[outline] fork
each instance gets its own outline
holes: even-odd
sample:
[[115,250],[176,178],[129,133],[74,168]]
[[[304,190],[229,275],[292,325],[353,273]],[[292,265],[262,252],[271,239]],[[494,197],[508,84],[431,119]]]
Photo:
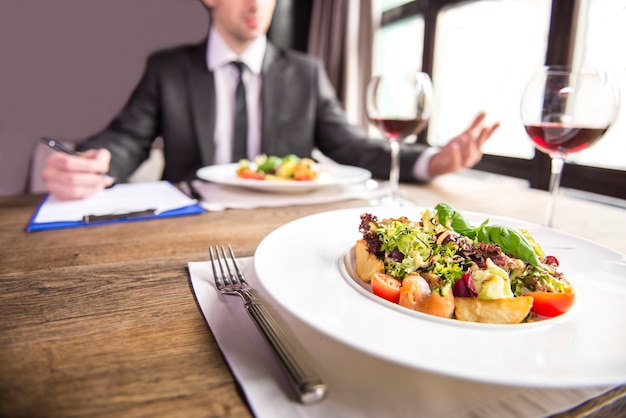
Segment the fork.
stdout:
[[305,404],[320,402],[325,396],[327,391],[327,385],[313,372],[295,346],[291,344],[285,333],[267,309],[253,294],[252,289],[246,281],[236,261],[231,245],[228,245],[229,258],[223,246],[209,247],[210,256],[215,283],[220,293],[241,296],[247,312],[255,324],[281,361],[288,375],[290,382],[295,390],[300,401]]

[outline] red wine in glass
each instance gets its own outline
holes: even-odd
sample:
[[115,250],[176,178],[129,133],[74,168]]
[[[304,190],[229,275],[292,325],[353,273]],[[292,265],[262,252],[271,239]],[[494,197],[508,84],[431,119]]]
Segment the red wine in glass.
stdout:
[[608,126],[602,128],[580,127],[568,126],[558,123],[542,123],[535,125],[525,125],[525,130],[531,139],[539,149],[548,154],[558,153],[562,155],[580,151],[592,145],[600,139],[608,129]]
[[372,117],[371,120],[374,125],[379,129],[388,140],[395,140],[402,139],[417,132],[421,131],[428,121],[429,120],[419,117],[412,119],[399,119],[376,117]]
[[366,110],[369,121],[379,130],[389,143],[390,166],[389,177],[389,194],[379,202],[386,206],[399,207],[405,204],[399,195],[400,149],[400,144],[407,136],[419,133],[426,125],[429,119],[433,96],[432,83],[429,75],[423,72],[411,73],[405,75],[384,77],[374,75],[368,84],[366,95]]
[[554,205],[558,191],[565,160],[570,153],[582,151],[601,139],[616,118],[619,107],[619,90],[616,80],[608,70],[592,65],[583,65],[574,68],[556,65],[543,67],[531,77],[527,84],[522,97],[520,109],[521,118],[527,134],[537,149],[549,155],[551,162],[549,190],[551,195],[548,202],[544,224],[551,227],[553,223]]

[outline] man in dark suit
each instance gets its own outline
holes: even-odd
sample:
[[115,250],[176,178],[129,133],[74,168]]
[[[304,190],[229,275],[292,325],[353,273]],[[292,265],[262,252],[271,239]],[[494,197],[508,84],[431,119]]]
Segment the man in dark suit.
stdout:
[[[148,157],[152,143],[158,137],[163,137],[165,164],[163,179],[175,182],[192,179],[197,169],[207,165],[232,162],[238,158],[233,157],[235,92],[240,71],[233,61],[242,62],[242,74],[247,102],[246,156],[253,159],[257,154],[310,156],[315,148],[338,163],[368,168],[375,177],[387,178],[390,166],[389,152],[384,141],[367,139],[364,132],[349,123],[320,62],[303,54],[278,48],[266,39],[276,0],[201,0],[210,12],[212,23],[206,40],[200,44],[183,46],[158,52],[150,56],[141,80],[124,107],[107,128],[78,146],[81,156],[72,156],[56,153],[48,158],[42,174],[49,191],[60,199],[74,199],[87,197],[111,185],[111,176],[121,183]],[[438,150],[419,145],[406,146],[401,152],[400,177],[402,181],[422,181],[477,164],[482,154],[480,148],[498,126],[483,126],[485,115],[481,113],[468,129]],[[107,172],[110,177],[99,175]]]

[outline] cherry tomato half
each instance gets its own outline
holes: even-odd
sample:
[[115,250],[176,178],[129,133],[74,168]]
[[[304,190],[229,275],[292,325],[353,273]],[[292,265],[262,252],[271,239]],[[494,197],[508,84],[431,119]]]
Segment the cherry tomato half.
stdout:
[[237,170],[237,175],[242,178],[249,179],[261,180],[263,178],[261,174],[255,171],[248,168],[241,168]]
[[401,282],[392,276],[382,273],[374,273],[371,279],[371,287],[374,294],[380,297],[393,303],[398,303],[400,296]]
[[533,297],[533,304],[531,310],[538,315],[546,317],[554,317],[562,314],[568,311],[574,303],[574,293],[545,293],[537,292],[535,293],[529,293],[523,296],[529,296]]

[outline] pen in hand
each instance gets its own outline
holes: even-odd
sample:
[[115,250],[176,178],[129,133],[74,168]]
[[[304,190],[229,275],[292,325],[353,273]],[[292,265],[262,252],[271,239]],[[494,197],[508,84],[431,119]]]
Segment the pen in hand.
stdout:
[[57,151],[70,155],[78,156],[80,153],[68,147],[62,143],[50,138],[45,137],[41,137],[41,141],[49,147],[54,150]]
[[[68,147],[62,143],[53,139],[46,137],[41,137],[41,141],[50,148],[54,150],[68,155],[78,156],[82,155],[80,153]],[[115,182],[115,178],[108,175],[104,173],[98,173],[111,180],[112,183]]]

